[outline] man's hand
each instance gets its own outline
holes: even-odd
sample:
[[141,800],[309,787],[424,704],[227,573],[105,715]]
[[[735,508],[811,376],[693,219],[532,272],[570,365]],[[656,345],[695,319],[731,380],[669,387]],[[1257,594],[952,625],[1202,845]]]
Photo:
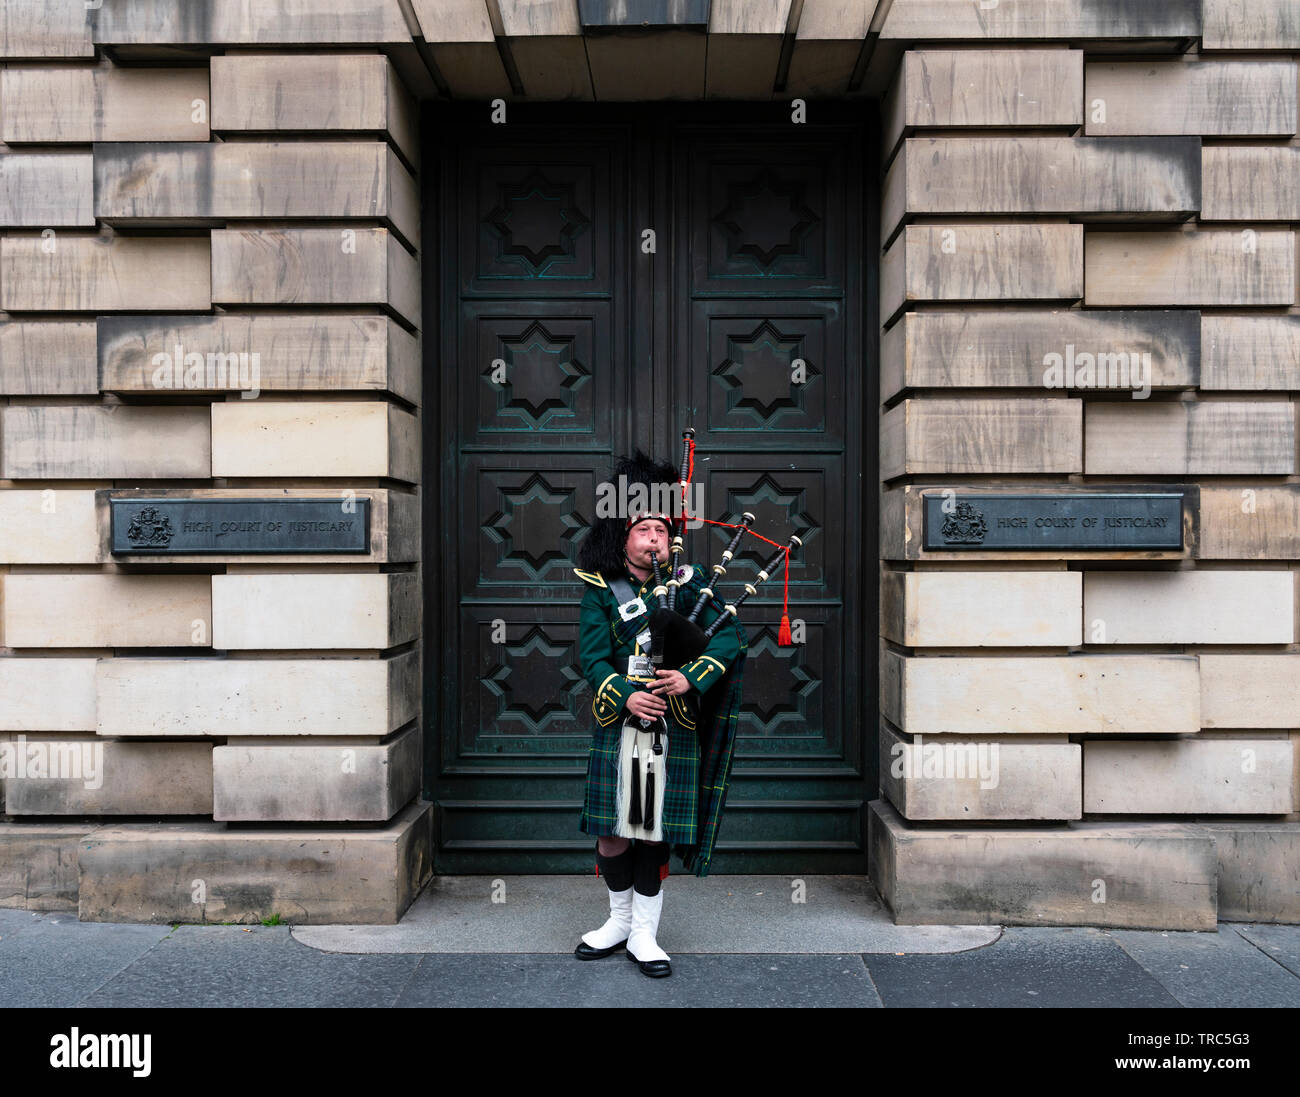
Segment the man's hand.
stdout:
[[651,691],[660,696],[679,696],[687,693],[690,688],[690,684],[686,677],[678,670],[659,670],[655,673],[660,680],[650,687]]
[[667,711],[667,704],[663,699],[648,692],[638,690],[629,697],[625,705],[626,710],[636,717],[646,719],[656,719]]

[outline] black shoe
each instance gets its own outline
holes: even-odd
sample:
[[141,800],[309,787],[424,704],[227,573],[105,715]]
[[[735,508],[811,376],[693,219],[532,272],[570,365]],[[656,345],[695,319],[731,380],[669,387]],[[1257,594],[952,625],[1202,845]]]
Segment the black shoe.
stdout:
[[637,963],[642,973],[653,978],[667,977],[671,975],[670,961],[665,960],[639,961],[629,950],[626,957],[630,960]]
[[606,957],[626,947],[626,940],[603,949],[594,948],[581,941],[575,950],[574,955],[581,960],[593,960]]

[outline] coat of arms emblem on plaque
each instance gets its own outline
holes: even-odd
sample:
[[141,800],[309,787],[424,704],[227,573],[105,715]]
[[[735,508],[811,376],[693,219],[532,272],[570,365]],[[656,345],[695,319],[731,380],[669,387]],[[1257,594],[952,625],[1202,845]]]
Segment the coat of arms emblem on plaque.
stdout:
[[982,512],[978,510],[969,502],[963,501],[958,503],[953,513],[949,514],[942,523],[941,531],[946,544],[981,544],[987,532],[987,524]]
[[160,514],[156,507],[145,507],[132,516],[127,532],[128,540],[133,548],[156,547],[163,548],[167,547],[174,533],[169,516]]

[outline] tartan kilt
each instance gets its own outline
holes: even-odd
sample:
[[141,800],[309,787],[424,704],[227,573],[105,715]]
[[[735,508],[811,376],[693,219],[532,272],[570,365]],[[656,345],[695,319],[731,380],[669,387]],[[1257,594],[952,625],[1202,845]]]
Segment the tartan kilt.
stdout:
[[[695,843],[700,753],[696,730],[685,727],[675,719],[671,707],[666,714],[669,741],[667,776],[662,816],[663,840],[671,844],[690,844]],[[579,823],[580,829],[593,836],[614,836],[616,821],[615,801],[619,750],[624,719],[620,719],[603,728],[596,726],[589,755],[584,804]]]

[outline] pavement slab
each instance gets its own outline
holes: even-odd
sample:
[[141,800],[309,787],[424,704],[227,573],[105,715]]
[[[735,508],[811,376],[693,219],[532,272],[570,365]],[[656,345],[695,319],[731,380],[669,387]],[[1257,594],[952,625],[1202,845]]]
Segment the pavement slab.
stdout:
[[287,927],[181,926],[83,1001],[83,1005],[113,1007],[145,1004],[155,1008],[216,1007],[357,1007],[393,1005],[419,963],[419,957],[406,955],[357,957],[325,954],[294,942]]
[[[664,884],[665,903],[658,940],[668,954],[752,954],[943,953],[984,946],[998,939],[1000,926],[897,926],[870,882],[860,876],[710,876],[671,876]],[[303,926],[292,928],[294,939],[322,951],[354,953],[483,953],[572,954],[583,932],[599,927],[608,918],[608,892],[602,880],[591,876],[437,876],[397,925]]]
[[994,946],[943,956],[867,956],[868,970],[885,1007],[1041,1008],[1060,1007],[1178,1007],[1178,1001],[1150,974],[1103,931],[1090,928],[1008,927]]
[[399,1006],[422,1007],[738,1007],[845,1007],[878,1008],[882,1005],[860,955],[692,956],[679,960],[673,956],[673,975],[668,978],[648,978],[621,952],[593,962],[541,953],[517,956],[448,954],[427,955],[397,1001]]
[[[1183,1006],[1209,1008],[1242,1007],[1300,1007],[1300,978],[1269,956],[1267,946],[1257,946],[1232,925],[1222,924],[1217,933],[1105,930],[1129,955],[1156,978]],[[1300,942],[1300,936],[1293,936],[1293,945]]]
[[14,924],[15,919],[0,918],[0,1004],[10,1007],[67,1007],[77,1004],[143,956],[171,932],[168,926],[82,923],[71,913],[35,915],[24,911],[8,911],[26,918],[26,924]]
[[[1300,978],[1300,925],[1235,924],[1231,927],[1244,938],[1255,945],[1271,958]],[[1222,933],[1225,926],[1219,926]]]

